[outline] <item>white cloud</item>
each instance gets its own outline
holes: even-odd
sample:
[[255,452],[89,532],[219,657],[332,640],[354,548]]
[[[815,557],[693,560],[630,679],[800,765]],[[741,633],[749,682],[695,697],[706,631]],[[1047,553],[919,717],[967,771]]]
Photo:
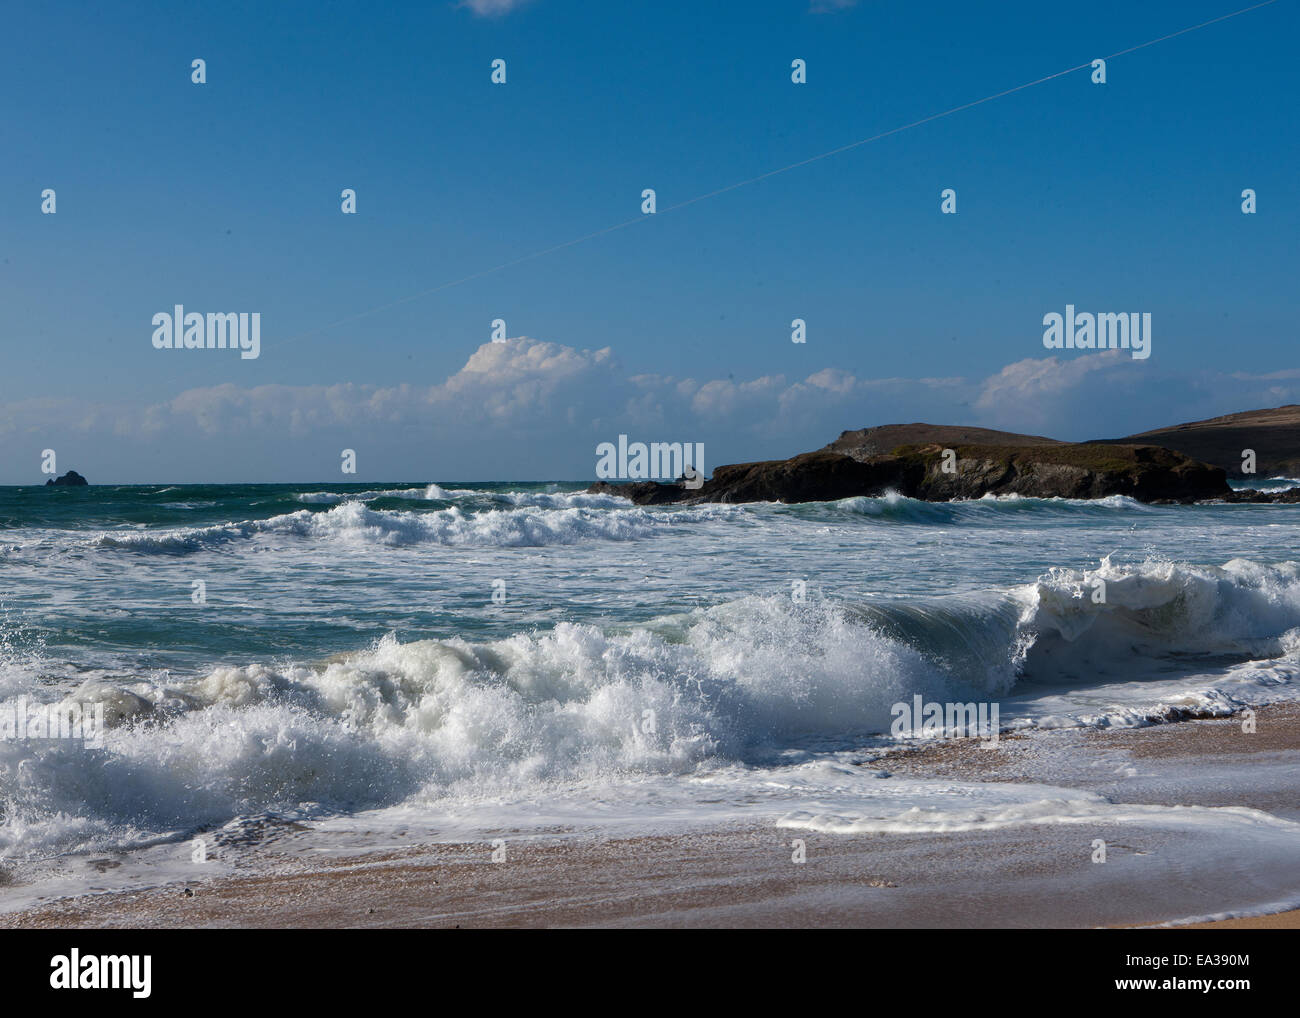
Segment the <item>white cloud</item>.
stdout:
[[1105,386],[1113,390],[1127,383],[1124,376],[1143,369],[1121,351],[1103,351],[1070,359],[1051,357],[1023,360],[1009,364],[983,382],[974,406],[993,426],[1024,432],[1044,429],[1059,420],[1070,395],[1085,389],[1093,390]]
[[785,387],[784,376],[767,376],[749,381],[737,383],[731,379],[710,381],[700,386],[691,397],[691,409],[704,418],[721,418],[741,414],[760,413],[770,413],[773,398]]
[[530,0],[463,0],[460,6],[467,8],[477,15],[483,17],[500,17],[530,2]]
[[338,450],[356,448],[367,477],[510,478],[591,476],[595,445],[624,433],[650,440],[706,442],[711,464],[778,457],[818,448],[846,429],[895,422],[964,423],[1071,439],[1112,437],[1169,424],[1300,399],[1300,374],[1167,376],[1118,352],[1020,360],[985,378],[862,378],[838,368],[824,368],[798,380],[772,375],[749,379],[627,375],[610,349],[588,350],[524,337],[478,347],[456,373],[434,384],[220,385],[191,389],[161,403],[137,404],[37,397],[0,406],[0,476],[29,484],[40,448],[58,448],[61,464],[116,480],[319,479],[338,469]]

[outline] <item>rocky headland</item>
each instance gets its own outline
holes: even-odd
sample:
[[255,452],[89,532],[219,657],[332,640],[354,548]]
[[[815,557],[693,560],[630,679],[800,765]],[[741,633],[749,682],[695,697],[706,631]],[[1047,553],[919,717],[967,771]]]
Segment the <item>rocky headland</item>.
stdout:
[[791,503],[880,495],[890,491],[926,501],[978,498],[988,494],[1093,499],[1122,494],[1146,503],[1239,502],[1300,502],[1300,489],[1272,492],[1231,489],[1227,482],[1230,470],[1240,478],[1244,449],[1256,450],[1259,477],[1300,468],[1300,407],[1283,407],[1172,427],[1127,438],[1076,443],[972,427],[922,424],[888,425],[845,432],[822,449],[784,459],[718,466],[702,487],[688,488],[684,482],[595,483],[588,491],[621,495],[639,504],[772,501]]

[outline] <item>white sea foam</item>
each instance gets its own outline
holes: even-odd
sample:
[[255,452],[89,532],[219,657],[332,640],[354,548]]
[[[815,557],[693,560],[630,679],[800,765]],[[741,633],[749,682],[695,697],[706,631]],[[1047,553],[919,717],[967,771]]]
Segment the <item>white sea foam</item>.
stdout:
[[[319,666],[229,665],[184,683],[86,684],[69,695],[80,702],[105,701],[110,727],[97,754],[17,743],[0,746],[0,773],[6,786],[21,789],[0,832],[0,848],[11,854],[72,837],[76,848],[102,844],[218,822],[236,814],[315,803],[333,811],[390,806],[417,794],[436,800],[505,792],[557,781],[590,780],[625,773],[679,775],[718,762],[747,759],[804,739],[878,729],[888,721],[890,704],[911,689],[941,690],[944,678],[918,654],[849,622],[832,609],[795,612],[784,602],[754,598],[647,629],[612,635],[588,625],[562,624],[550,632],[489,642],[381,640],[374,648]],[[87,823],[69,826],[65,818],[77,814]]]
[[837,834],[950,834],[1044,825],[1083,825],[1095,830],[1103,824],[1131,824],[1160,829],[1199,829],[1228,826],[1245,838],[1259,833],[1293,845],[1300,836],[1300,824],[1246,807],[1161,806],[1114,803],[1099,794],[1030,784],[988,785],[984,784],[931,782],[902,786],[906,794],[901,797],[880,797],[872,814],[842,814],[795,811],[779,819],[777,827]]
[[[945,502],[932,502],[904,496],[893,490],[879,496],[856,496],[828,503],[804,504],[828,508],[835,512],[887,522],[925,524],[996,523],[1010,515],[1020,516],[1033,515],[1077,517],[1081,514],[1152,513],[1158,510],[1128,496],[1114,495],[1098,499],[1033,498],[1015,494],[996,495],[989,493],[977,499],[958,499]],[[808,512],[807,508],[800,506],[797,511]]]
[[623,497],[604,494],[591,494],[584,492],[560,493],[510,492],[496,495],[503,502],[512,506],[551,508],[585,507],[594,508],[620,508],[632,505],[631,501]]
[[[928,701],[1003,698],[1003,722],[1018,725],[1151,723],[1151,704],[1163,698],[1221,706],[1225,712],[1284,693],[1300,675],[1296,565],[1264,567],[1235,559],[1219,569],[1156,563],[1075,573],[1059,569],[1036,583],[995,597],[880,609],[754,596],[621,631],[570,623],[487,642],[382,639],[371,648],[318,664],[228,664],[190,680],[88,681],[66,695],[73,701],[103,702],[109,727],[99,750],[21,743],[0,744],[0,785],[9,797],[0,842],[4,854],[124,844],[268,810],[346,811],[390,807],[414,798],[445,803],[628,775],[705,775],[728,766],[763,768],[812,746],[847,749],[889,729],[892,705],[919,695]],[[1035,806],[1035,801],[976,820],[945,807],[941,824],[1047,822],[1088,812],[1077,804]],[[1087,672],[1094,684],[1122,663],[1131,688],[1107,686],[1106,700],[1065,698],[1070,675]],[[1095,576],[1108,579],[1105,605],[1079,595]],[[1226,652],[1275,657],[1221,669]],[[334,511],[367,520],[365,507],[351,504]],[[1214,655],[1216,664],[1187,667],[1197,653]]]
[[383,489],[346,493],[328,491],[306,492],[296,495],[295,500],[309,504],[335,504],[347,501],[368,502],[379,498],[453,502],[475,500],[516,507],[561,508],[583,507],[592,508],[615,508],[632,506],[631,500],[622,497],[605,494],[590,494],[582,491],[566,492],[500,491],[481,489],[447,489],[436,483],[431,483],[422,488]]
[[1241,658],[1274,658],[1293,655],[1300,636],[1300,563],[1265,566],[1237,558],[1220,567],[1204,567],[1154,560],[1136,566],[1113,564],[1107,557],[1096,570],[1054,569],[1038,582],[1016,591],[1025,607],[1019,627],[1032,640],[1025,645],[1021,666],[1032,675],[1058,682],[1079,679],[1095,682],[1098,675],[1113,675],[1134,657],[1232,655]]
[[[104,532],[89,540],[93,547],[147,553],[181,555],[251,538],[290,537],[346,543],[396,546],[426,544],[502,547],[529,547],[575,543],[592,540],[623,541],[649,537],[675,526],[737,515],[737,508],[719,505],[665,510],[622,507],[607,512],[576,505],[565,508],[522,507],[517,509],[467,512],[456,506],[428,512],[372,510],[360,501],[345,501],[322,513],[305,510],[258,520],[191,528],[120,530]],[[557,500],[576,496],[543,496]]]
[[406,499],[414,500],[443,498],[448,496],[441,494],[431,494],[435,489],[441,491],[437,485],[430,485],[425,488],[409,488],[366,490],[359,492],[342,493],[329,491],[306,492],[295,495],[295,500],[308,504],[335,504],[347,501],[367,501],[383,498]]
[[1300,479],[1283,476],[1280,475],[1258,480],[1250,480],[1241,486],[1246,487],[1252,487],[1264,491],[1280,491],[1300,487]]

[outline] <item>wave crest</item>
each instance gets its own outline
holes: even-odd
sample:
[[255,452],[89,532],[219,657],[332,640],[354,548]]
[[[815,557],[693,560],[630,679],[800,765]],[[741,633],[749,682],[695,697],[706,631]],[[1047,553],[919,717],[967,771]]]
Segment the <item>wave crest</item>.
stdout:
[[[541,505],[467,512],[458,506],[424,512],[371,509],[360,501],[345,501],[325,511],[303,510],[266,519],[191,528],[118,531],[103,532],[89,542],[97,548],[152,554],[183,555],[246,539],[285,537],[356,544],[397,546],[426,544],[501,547],[530,547],[571,544],[589,540],[623,541],[649,537],[672,526],[735,515],[735,507],[707,506],[659,511],[628,506],[619,499],[619,507],[607,512],[577,504],[566,508],[548,508]],[[539,498],[569,498],[575,496],[535,496]]]

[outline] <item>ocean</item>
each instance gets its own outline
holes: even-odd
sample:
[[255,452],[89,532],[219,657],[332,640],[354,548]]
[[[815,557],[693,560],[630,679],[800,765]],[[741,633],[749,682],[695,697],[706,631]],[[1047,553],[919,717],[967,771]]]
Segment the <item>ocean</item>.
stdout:
[[[1122,783],[1107,795],[1029,783],[893,776],[889,759],[918,736],[893,730],[899,703],[996,703],[1003,735],[1144,726],[1297,699],[1300,688],[1300,505],[1150,506],[1119,496],[1091,502],[1008,497],[933,504],[892,496],[822,503],[639,507],[617,497],[583,494],[583,482],[171,485],[0,488],[0,712],[60,702],[102,712],[105,728],[94,741],[9,734],[0,743],[0,909],[55,895],[164,879],[185,871],[200,840],[224,869],[238,868],[240,844],[290,831],[298,853],[375,848],[412,836],[445,841],[594,833],[652,833],[747,822],[825,834],[910,832],[945,837],[1020,826],[1110,823],[1195,831],[1197,841],[1251,861],[1260,905],[1300,891],[1295,865],[1300,803],[1274,810],[1126,805]],[[1092,764],[1082,741],[1061,772]]]

